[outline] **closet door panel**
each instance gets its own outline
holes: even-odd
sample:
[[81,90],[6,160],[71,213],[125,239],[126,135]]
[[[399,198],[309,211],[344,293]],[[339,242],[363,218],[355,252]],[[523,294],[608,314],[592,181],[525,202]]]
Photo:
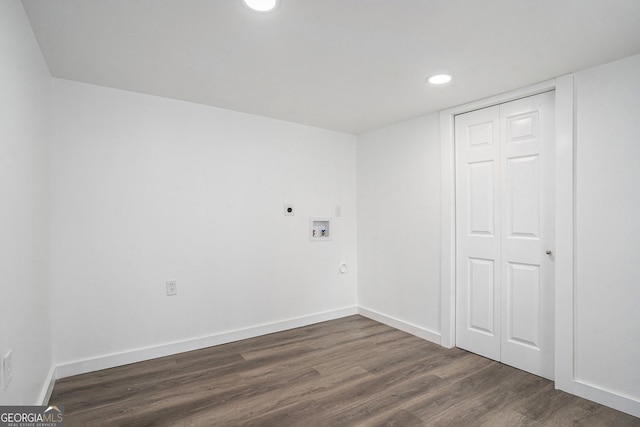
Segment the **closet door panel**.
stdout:
[[502,194],[501,279],[504,285],[501,306],[501,323],[502,329],[501,362],[553,380],[554,372],[554,274],[553,251],[555,239],[554,228],[554,92],[549,92],[500,105],[501,150],[500,159]]
[[456,338],[457,346],[499,361],[501,332],[500,325],[500,228],[500,176],[499,107],[494,107],[457,116],[455,120],[457,171],[456,181],[457,225],[457,307]]

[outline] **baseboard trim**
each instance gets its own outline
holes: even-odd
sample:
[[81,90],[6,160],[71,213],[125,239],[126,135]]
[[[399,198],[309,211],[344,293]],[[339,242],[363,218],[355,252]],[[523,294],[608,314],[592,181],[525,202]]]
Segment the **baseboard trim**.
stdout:
[[400,330],[416,336],[439,345],[441,344],[441,334],[438,333],[408,322],[386,315],[371,309],[360,306],[358,308],[358,314]]
[[86,359],[58,365],[55,370],[55,378],[57,379],[124,365],[204,348],[287,330],[358,314],[358,308],[354,306],[283,320],[225,332],[208,336],[151,347]]
[[40,405],[48,405],[48,403],[54,388],[56,376],[56,368],[53,364],[50,369],[42,389],[39,397],[38,401]]
[[631,397],[623,395],[617,392],[600,387],[589,383],[574,379],[571,385],[571,390],[563,390],[575,395],[601,404],[631,415],[640,418],[640,401]]

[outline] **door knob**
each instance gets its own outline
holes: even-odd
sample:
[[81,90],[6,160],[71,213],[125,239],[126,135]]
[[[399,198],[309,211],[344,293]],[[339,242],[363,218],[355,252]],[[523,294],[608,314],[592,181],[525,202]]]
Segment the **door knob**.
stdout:
[[552,253],[552,251],[550,250],[546,250],[546,254],[549,255],[553,254]]

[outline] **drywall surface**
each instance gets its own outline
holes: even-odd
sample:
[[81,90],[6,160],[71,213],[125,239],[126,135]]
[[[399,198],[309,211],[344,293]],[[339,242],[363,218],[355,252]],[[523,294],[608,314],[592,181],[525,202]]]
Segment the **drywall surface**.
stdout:
[[[59,365],[184,341],[356,305],[357,266],[356,261],[355,162],[356,136],[211,107],[62,80],[54,79],[52,247],[53,266],[55,361]],[[309,217],[332,217],[332,241],[309,242]],[[177,296],[166,296],[165,281],[177,280]],[[283,204],[295,204],[295,216],[285,216]],[[348,274],[338,274],[339,262],[347,262]],[[335,218],[336,205],[342,206],[342,216]]]
[[637,260],[640,253],[640,169],[638,162],[640,150],[640,55],[575,73],[576,113],[576,251],[575,326],[575,376],[577,380],[640,401],[640,318],[638,307],[640,300],[640,265]]
[[440,158],[439,117],[437,113],[426,116],[367,133],[358,136],[357,157],[358,229],[358,258],[359,270],[358,303],[362,307],[434,333],[439,333],[440,305],[440,282],[439,278],[440,258]]
[[48,386],[50,370],[52,366],[51,349],[49,258],[50,240],[50,206],[49,202],[51,78],[20,1],[7,0],[0,2],[0,276],[0,357],[4,357],[11,349],[13,356],[12,378],[5,391],[0,384],[0,405],[24,404],[29,405],[40,404],[42,392]]

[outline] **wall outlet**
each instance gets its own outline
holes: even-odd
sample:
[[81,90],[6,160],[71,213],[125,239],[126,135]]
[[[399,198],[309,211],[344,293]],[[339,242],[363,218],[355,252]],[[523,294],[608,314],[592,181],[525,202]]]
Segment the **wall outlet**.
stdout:
[[169,296],[173,296],[177,295],[177,281],[175,280],[168,280],[170,281],[166,281],[166,295]]
[[335,216],[337,217],[341,217],[342,215],[342,206],[338,205],[335,208]]
[[8,387],[12,379],[13,362],[12,359],[12,350],[9,350],[3,358],[2,361],[2,371],[4,379],[3,384],[3,388],[5,391]]

